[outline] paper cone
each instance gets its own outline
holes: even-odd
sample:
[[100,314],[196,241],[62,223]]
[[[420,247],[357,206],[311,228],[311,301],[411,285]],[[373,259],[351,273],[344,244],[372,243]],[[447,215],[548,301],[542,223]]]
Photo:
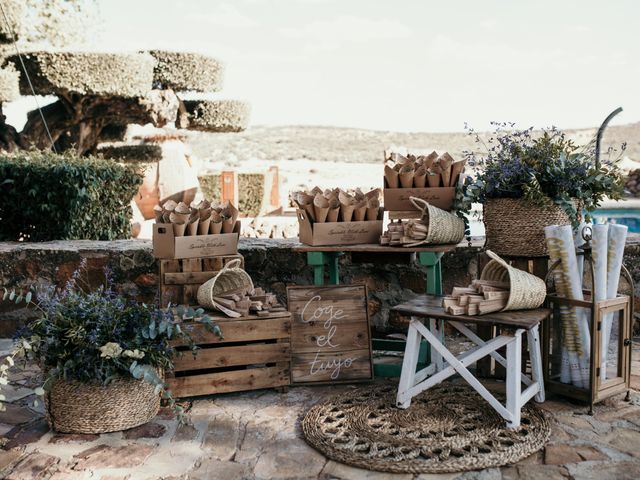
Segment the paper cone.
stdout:
[[332,197],[329,201],[329,208],[326,220],[326,222],[337,222],[340,211],[340,203],[337,197]]
[[163,210],[161,206],[160,205],[156,205],[153,209],[156,223],[162,223],[163,221]]
[[191,216],[189,220],[189,222],[187,226],[187,235],[192,236],[197,235],[198,233],[199,217],[197,212]]
[[329,201],[321,194],[319,193],[315,195],[313,204],[315,219],[316,223],[324,223],[327,217],[329,209]]
[[232,233],[239,213],[237,209],[228,201],[226,201],[220,214],[222,218],[222,233]]
[[446,152],[438,158],[438,162],[440,166],[443,186],[446,187],[450,185],[451,175],[451,167],[454,161],[452,157]]
[[368,200],[373,199],[377,199],[379,200],[381,196],[381,189],[379,188],[377,188],[365,193],[365,196]]
[[400,184],[402,188],[413,188],[414,171],[413,166],[406,166],[401,169],[399,174]]
[[440,185],[441,175],[432,172],[426,176],[429,187],[434,188],[439,187]]
[[390,155],[390,161],[391,159],[394,163],[398,163],[402,164],[408,161],[408,158],[404,156],[401,154],[394,152],[393,151]]
[[421,188],[426,186],[426,182],[427,172],[426,168],[424,166],[420,166],[415,172],[414,177],[414,186],[417,188]]
[[423,161],[423,165],[428,169],[435,163],[438,157],[438,153],[436,151],[432,151],[430,154],[425,157]]
[[360,188],[356,188],[353,195],[356,200],[356,202],[359,202],[365,199],[365,195],[364,194]]
[[466,160],[461,160],[453,163],[451,167],[451,176],[449,186],[457,186],[459,178],[464,169],[465,163],[466,165]]
[[210,228],[211,219],[211,215],[209,214],[210,215],[203,220],[201,217],[198,223],[198,234],[201,235],[205,235],[209,234]]
[[315,215],[313,207],[313,201],[314,197],[305,193],[306,192],[300,192],[297,197],[297,202],[300,207],[305,210],[307,214],[311,219],[311,220],[315,221]]
[[169,200],[162,204],[163,211],[168,212],[170,212],[169,213],[174,211],[177,205],[177,203],[176,202],[172,200]]
[[348,222],[352,221],[352,218],[355,206],[352,204],[347,204],[341,203],[340,205],[340,209],[341,217],[343,222]]
[[366,216],[367,206],[366,200],[358,203],[355,207],[353,214],[353,220],[356,221],[364,221]]
[[[175,208],[172,214],[175,216],[175,223],[187,223],[191,215],[191,210],[189,206],[182,202],[180,202]],[[172,219],[172,223],[174,223],[173,221]]]
[[170,220],[173,226],[174,236],[179,237],[184,235],[187,226],[186,222],[180,220],[180,217],[174,212],[170,214]]
[[399,188],[399,176],[398,172],[388,165],[385,165],[384,173],[386,182],[388,188]]
[[369,199],[366,211],[366,221],[374,221],[378,219],[380,203],[378,199]]
[[318,193],[321,194],[323,193],[323,191],[320,187],[316,186],[311,190],[311,192],[310,193],[312,197],[315,197]]

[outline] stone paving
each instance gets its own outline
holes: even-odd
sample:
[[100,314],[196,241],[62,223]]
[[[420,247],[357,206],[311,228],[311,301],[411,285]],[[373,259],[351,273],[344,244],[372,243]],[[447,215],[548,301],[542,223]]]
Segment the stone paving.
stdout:
[[[51,432],[42,416],[42,407],[30,408],[33,400],[25,386],[29,376],[21,374],[12,377],[9,388],[3,387],[9,398],[6,412],[0,412],[0,477],[9,480],[53,479],[57,480],[92,479],[98,480],[177,479],[207,480],[214,479],[405,479],[442,480],[465,479],[489,480],[536,479],[597,479],[640,480],[640,393],[633,392],[629,403],[622,396],[611,399],[596,407],[594,416],[585,415],[587,408],[556,398],[549,400],[542,405],[552,419],[552,436],[547,446],[539,452],[513,466],[459,474],[423,475],[394,475],[357,469],[327,459],[304,442],[300,429],[300,417],[313,404],[354,386],[293,387],[285,395],[268,390],[199,398],[187,403],[191,425],[179,426],[170,411],[164,410],[150,423],[128,431],[101,435],[67,435]],[[640,341],[634,344],[633,388],[640,391]],[[0,352],[9,345],[0,340]]]

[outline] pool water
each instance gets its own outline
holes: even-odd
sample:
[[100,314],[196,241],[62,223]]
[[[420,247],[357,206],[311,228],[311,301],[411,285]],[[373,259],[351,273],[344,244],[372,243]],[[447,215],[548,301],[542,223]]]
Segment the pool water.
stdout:
[[625,225],[629,228],[629,233],[640,233],[640,209],[598,209],[593,214],[594,223],[604,223],[606,222],[616,224]]

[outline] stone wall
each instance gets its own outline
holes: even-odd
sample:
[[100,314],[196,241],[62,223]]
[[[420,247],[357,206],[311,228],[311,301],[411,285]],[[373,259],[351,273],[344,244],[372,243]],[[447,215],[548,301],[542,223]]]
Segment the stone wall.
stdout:
[[[87,266],[86,279],[91,286],[99,285],[104,279],[103,268],[108,267],[113,273],[117,289],[147,303],[154,301],[157,295],[158,267],[152,252],[150,240],[122,240],[109,242],[91,241],[68,241],[37,243],[0,243],[0,287],[23,288],[33,285],[55,285],[63,287],[84,258]],[[369,288],[369,304],[372,324],[381,332],[402,328],[402,321],[389,313],[391,307],[425,290],[424,269],[404,255],[404,263],[361,263],[361,259],[346,255],[341,258],[341,283],[365,283]],[[306,265],[305,254],[292,251],[293,242],[285,240],[243,239],[239,251],[245,256],[245,266],[255,284],[275,293],[283,302],[286,298],[286,287],[290,285],[309,285],[313,283],[313,268]],[[465,285],[477,276],[480,246],[459,248],[443,258],[444,291],[449,291],[453,285]],[[12,333],[21,320],[32,313],[5,302],[0,304],[0,337]],[[636,284],[640,284],[640,243],[633,238],[626,248],[626,263],[634,276]]]

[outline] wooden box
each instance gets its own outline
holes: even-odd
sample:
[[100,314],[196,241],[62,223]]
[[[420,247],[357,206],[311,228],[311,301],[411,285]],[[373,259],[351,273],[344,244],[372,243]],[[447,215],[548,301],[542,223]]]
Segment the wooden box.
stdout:
[[379,209],[378,220],[362,221],[316,223],[311,221],[307,214],[304,210],[298,209],[297,213],[299,224],[299,238],[300,242],[308,245],[315,246],[348,245],[371,244],[378,244],[383,230],[383,209]]
[[155,257],[163,259],[200,258],[234,254],[238,252],[238,244],[241,227],[241,222],[237,220],[232,233],[187,236],[175,237],[172,224],[154,224],[153,235],[153,248]]
[[384,207],[385,211],[389,212],[391,218],[420,218],[420,213],[410,201],[410,197],[417,197],[426,201],[436,207],[448,211],[452,209],[455,196],[455,187],[432,187],[410,188],[388,188],[385,181],[385,187],[383,191]]
[[199,286],[211,278],[231,260],[238,259],[242,261],[240,267],[244,268],[244,258],[239,254],[212,257],[174,260],[160,260],[160,305],[165,308],[168,303],[184,305],[195,305]]
[[168,387],[176,398],[269,388],[286,389],[290,384],[290,373],[291,355],[290,351],[291,317],[290,312],[276,312],[264,317],[252,315],[235,319],[210,315],[220,326],[224,339],[221,339],[197,322],[184,322],[181,327],[191,335],[200,348],[195,359],[184,341],[172,343],[179,350],[184,350],[184,355],[176,358],[174,371],[167,374],[166,380]]

